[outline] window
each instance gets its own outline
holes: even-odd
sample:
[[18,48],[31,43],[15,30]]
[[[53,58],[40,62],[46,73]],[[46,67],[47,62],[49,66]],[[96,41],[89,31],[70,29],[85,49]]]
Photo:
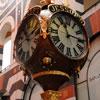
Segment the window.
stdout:
[[2,70],[6,68],[6,67],[10,65],[10,61],[11,51],[11,40],[9,40],[4,44],[3,55],[3,59]]

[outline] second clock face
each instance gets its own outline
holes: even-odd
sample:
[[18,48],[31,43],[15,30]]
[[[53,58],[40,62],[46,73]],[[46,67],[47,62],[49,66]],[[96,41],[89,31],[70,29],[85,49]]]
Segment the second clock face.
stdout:
[[71,15],[67,13],[61,12],[57,12],[59,13],[55,13],[51,18],[49,26],[49,31],[51,39],[53,43],[60,53],[64,54],[63,55],[68,57],[74,59],[80,58],[84,53],[85,51],[86,53],[87,41],[86,33],[82,25],[80,25],[80,23]]
[[40,30],[40,24],[37,16],[35,15],[31,15],[29,16],[25,19],[23,20],[21,25],[20,26],[17,34],[18,34],[17,40],[15,41],[17,41],[16,44],[16,50],[18,58],[21,62],[25,62],[26,61],[31,57],[37,46],[39,36]]

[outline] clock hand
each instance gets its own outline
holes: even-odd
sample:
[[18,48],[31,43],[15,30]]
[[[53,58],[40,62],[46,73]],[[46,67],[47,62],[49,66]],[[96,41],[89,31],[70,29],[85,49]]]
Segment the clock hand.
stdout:
[[[64,32],[60,30],[61,33],[67,34],[65,33]],[[71,44],[72,44],[71,39],[69,39]],[[65,37],[69,38],[68,35]]]
[[78,39],[79,42],[86,42],[86,41],[80,38],[78,38],[72,35],[67,35],[67,38],[72,37],[76,39]]
[[60,30],[59,29],[60,32],[66,34],[66,37],[69,38],[69,35],[67,31],[66,33]]
[[35,29],[35,27],[27,37],[28,38],[29,37],[34,33]]
[[30,37],[34,32],[34,36],[37,31],[38,31],[39,27],[36,25],[29,35],[26,37]]
[[33,34],[35,30],[35,28],[34,28],[30,34]]
[[68,36],[67,26],[65,20],[67,20],[63,17],[62,16],[63,20],[63,25]]
[[68,36],[68,32],[66,28],[67,28],[66,24],[63,20],[63,25],[66,31],[66,32]]

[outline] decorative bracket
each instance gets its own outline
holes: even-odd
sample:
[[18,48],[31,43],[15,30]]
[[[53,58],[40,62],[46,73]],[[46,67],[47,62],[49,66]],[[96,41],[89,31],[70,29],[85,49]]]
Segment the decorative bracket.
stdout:
[[45,40],[47,37],[48,34],[49,36],[49,33],[47,33],[48,23],[48,18],[44,17],[46,16],[41,16],[41,27],[42,33],[40,35],[41,37],[42,35]]

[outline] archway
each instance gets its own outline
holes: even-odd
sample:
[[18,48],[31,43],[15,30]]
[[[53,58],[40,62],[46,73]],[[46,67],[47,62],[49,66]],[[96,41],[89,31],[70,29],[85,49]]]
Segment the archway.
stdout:
[[[0,46],[1,48],[0,48],[0,61],[1,61],[1,65],[0,65],[0,68],[3,65],[4,67],[3,67],[3,70],[6,67],[10,64],[10,51],[11,51],[11,34],[12,32],[11,31],[14,28],[14,19],[11,16],[9,16],[2,23],[0,27]],[[3,59],[4,58],[4,55],[6,56],[6,58],[8,58],[7,61],[9,61],[9,63],[5,65],[4,65],[7,62]],[[8,50],[5,51],[4,53],[4,51],[5,49],[4,48],[8,48]],[[6,52],[7,54],[5,54],[5,52]],[[6,55],[9,54],[9,56]],[[8,45],[9,45],[9,46]],[[7,46],[8,46],[8,47]],[[4,64],[3,63],[4,63]]]

